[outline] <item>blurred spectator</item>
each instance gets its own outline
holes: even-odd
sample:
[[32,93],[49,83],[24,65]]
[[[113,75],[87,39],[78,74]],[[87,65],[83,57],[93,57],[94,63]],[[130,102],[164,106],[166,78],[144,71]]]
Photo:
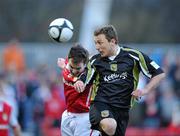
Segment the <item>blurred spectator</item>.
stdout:
[[171,66],[169,73],[170,79],[172,80],[173,88],[176,94],[179,98],[180,100],[180,56],[178,55],[176,55],[175,63]]
[[3,52],[3,57],[2,55],[4,69],[7,73],[8,72],[12,71],[17,72],[19,73],[24,71],[25,67],[25,59],[23,51],[20,46],[20,44],[17,39],[14,39],[10,41],[4,49]]
[[6,74],[2,72],[0,74],[0,79],[1,85],[3,89],[4,90],[5,90],[4,94],[6,97],[6,101],[13,109],[13,111],[17,118],[18,114],[18,105],[16,97],[16,91],[7,80],[7,74]]
[[17,116],[15,115],[13,107],[7,103],[6,104],[7,99],[6,98],[6,94],[3,92],[7,91],[2,87],[2,83],[0,80],[0,136],[9,136],[9,127],[12,127],[14,135],[16,136],[20,136],[21,134],[21,129],[17,119]]
[[171,84],[168,80],[164,80],[161,85],[162,87],[161,86],[162,91],[161,89],[161,94],[159,99],[160,105],[161,121],[161,126],[163,127],[167,127],[171,121],[173,110],[174,107],[177,102],[178,102],[178,98],[177,97],[174,93],[174,92],[173,88]]
[[50,99],[48,99],[45,103],[45,116],[47,119],[48,117],[51,122],[51,127],[58,127],[60,126],[59,117],[59,115],[60,117],[65,109],[65,103],[63,99],[61,98],[60,97],[59,92],[56,90],[52,90],[52,94]]
[[159,105],[157,101],[156,92],[158,91],[152,91],[152,93],[147,96],[146,96],[143,106],[144,104],[143,108],[144,106],[144,117],[143,126],[145,127],[158,128],[160,125],[160,121],[159,116],[160,118],[159,109]]
[[168,129],[172,134],[173,135],[179,135],[180,133],[180,103],[178,103],[174,106],[173,110],[172,119],[170,125],[169,124]]
[[[23,132],[26,133],[31,134],[29,135],[34,134],[36,126],[35,119],[35,109],[37,108],[36,104],[41,105],[39,109],[39,110],[43,109],[43,104],[37,100],[36,99],[36,91],[39,86],[39,83],[37,79],[38,77],[36,71],[31,69],[27,69],[27,71],[25,71],[20,75],[22,76],[18,76],[17,80],[15,81],[17,90],[19,97],[18,95],[19,107],[19,119]],[[42,117],[43,119],[43,116]]]

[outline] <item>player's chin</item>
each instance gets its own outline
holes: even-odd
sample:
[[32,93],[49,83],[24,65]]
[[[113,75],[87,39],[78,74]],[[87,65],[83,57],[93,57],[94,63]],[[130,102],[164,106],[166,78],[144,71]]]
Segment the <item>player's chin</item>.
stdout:
[[104,56],[103,52],[98,51],[100,52],[99,53],[101,56],[102,58]]
[[101,57],[107,57],[107,55],[103,53],[101,53]]

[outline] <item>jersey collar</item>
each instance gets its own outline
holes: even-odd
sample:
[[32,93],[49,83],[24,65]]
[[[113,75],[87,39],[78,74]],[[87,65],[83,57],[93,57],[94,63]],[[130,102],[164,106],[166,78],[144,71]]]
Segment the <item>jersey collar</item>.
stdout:
[[120,49],[121,49],[118,44],[116,55],[108,57],[110,60],[114,60],[116,56],[120,53]]

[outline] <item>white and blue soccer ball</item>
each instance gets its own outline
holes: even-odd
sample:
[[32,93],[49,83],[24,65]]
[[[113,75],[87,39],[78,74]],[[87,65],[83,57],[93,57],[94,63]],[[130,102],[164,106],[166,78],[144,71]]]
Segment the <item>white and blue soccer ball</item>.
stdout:
[[64,18],[58,18],[54,20],[50,23],[50,24],[48,28],[48,33],[51,39],[52,39],[58,42],[67,42],[72,38],[73,34],[73,28],[74,30],[72,23],[68,20]]

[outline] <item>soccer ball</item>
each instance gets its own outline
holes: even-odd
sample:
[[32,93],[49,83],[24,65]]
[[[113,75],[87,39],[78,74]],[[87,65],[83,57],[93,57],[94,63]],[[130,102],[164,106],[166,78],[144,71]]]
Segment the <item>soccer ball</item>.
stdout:
[[59,42],[66,42],[70,40],[72,38],[73,34],[73,27],[72,23],[68,20],[64,18],[58,18],[54,20],[50,23],[50,24],[48,28],[48,33],[50,37],[51,38],[56,41]]

